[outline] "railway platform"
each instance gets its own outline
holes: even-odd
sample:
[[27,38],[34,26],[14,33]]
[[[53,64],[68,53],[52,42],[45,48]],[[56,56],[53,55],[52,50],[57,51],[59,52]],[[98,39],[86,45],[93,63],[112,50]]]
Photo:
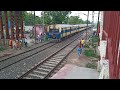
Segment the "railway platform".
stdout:
[[57,73],[53,75],[50,79],[98,79],[99,77],[99,71],[98,73],[97,69],[86,68],[86,64],[89,62],[91,62],[90,59],[91,58],[88,58],[82,54],[81,53],[81,57],[79,58],[77,57],[77,53],[75,48],[68,56],[66,59],[66,62],[68,62],[64,65],[65,66],[61,68]]
[[71,64],[67,64],[62,68],[61,69],[61,70],[52,77],[49,79],[98,79],[99,75],[99,73],[94,69],[87,68],[83,67],[81,67]]

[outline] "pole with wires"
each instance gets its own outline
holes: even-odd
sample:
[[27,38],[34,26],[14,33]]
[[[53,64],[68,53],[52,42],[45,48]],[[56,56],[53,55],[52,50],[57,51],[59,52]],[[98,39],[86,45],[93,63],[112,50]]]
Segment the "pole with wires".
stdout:
[[92,23],[94,26],[94,10],[92,13]]
[[98,32],[99,27],[99,22],[100,10],[98,13],[98,17],[97,28],[97,34],[99,31]]
[[34,23],[35,35],[35,45],[36,43],[36,32],[35,21],[35,10],[34,12]]
[[43,33],[44,31],[44,10],[43,12]]
[[89,12],[88,10],[87,20],[87,24],[86,35],[86,41],[87,39],[87,34],[88,24]]

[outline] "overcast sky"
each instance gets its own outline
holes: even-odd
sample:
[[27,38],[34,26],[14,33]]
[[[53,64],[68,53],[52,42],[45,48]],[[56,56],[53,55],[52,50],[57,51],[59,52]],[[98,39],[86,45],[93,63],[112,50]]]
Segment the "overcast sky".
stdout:
[[[79,16],[81,19],[86,20],[87,20],[87,16],[83,14],[87,14],[88,12],[88,11],[72,11],[71,15],[69,16]],[[98,15],[98,11],[95,11],[94,18],[94,22],[97,22]],[[89,15],[89,20],[92,21],[92,11],[89,11]],[[35,13],[37,16],[41,16],[41,11],[35,11]],[[28,10],[28,12],[29,12],[29,11]]]

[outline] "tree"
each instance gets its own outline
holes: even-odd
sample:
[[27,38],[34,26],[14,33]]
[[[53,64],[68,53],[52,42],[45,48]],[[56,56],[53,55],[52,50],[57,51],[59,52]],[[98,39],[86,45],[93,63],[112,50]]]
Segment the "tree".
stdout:
[[33,19],[34,15],[31,13],[24,12],[24,17],[25,25],[34,25],[34,17]]
[[[45,24],[58,24],[67,23],[68,15],[72,12],[70,11],[44,11],[44,16]],[[43,17],[43,16],[42,15],[42,17]]]
[[[52,24],[52,17],[50,15],[50,11],[45,11],[44,14],[44,24]],[[43,13],[42,11],[41,21],[43,21]]]
[[[87,24],[87,20],[85,20],[84,23]],[[90,24],[91,23],[88,19],[88,24]]]
[[[25,25],[26,25],[30,26],[28,25],[34,25],[34,15],[31,11],[31,13],[26,12],[28,11],[23,11],[23,17],[24,19],[23,20],[25,21]],[[37,16],[35,16],[35,24],[42,24],[42,20],[41,17]]]
[[40,17],[38,16],[36,16],[35,19],[35,23],[37,24],[41,24],[42,22],[40,21],[42,21]]
[[71,16],[71,18],[70,16],[68,20],[69,22],[67,23],[72,24],[84,24],[85,23],[81,18],[80,20],[78,16]]

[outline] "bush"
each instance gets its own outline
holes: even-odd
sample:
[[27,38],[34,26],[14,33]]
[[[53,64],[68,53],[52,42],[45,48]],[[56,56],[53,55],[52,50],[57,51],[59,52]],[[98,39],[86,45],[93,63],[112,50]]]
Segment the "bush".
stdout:
[[84,52],[84,56],[85,55],[88,57],[94,57],[95,55],[94,50],[85,50]]
[[98,42],[99,38],[98,36],[92,36],[91,40],[93,41],[91,42]]
[[86,44],[85,43],[84,48],[89,48],[89,46],[90,45]]
[[86,66],[88,68],[96,69],[97,67],[98,66],[94,63],[87,63]]
[[6,50],[5,49],[5,47],[4,49],[1,45],[0,47],[0,51]]

